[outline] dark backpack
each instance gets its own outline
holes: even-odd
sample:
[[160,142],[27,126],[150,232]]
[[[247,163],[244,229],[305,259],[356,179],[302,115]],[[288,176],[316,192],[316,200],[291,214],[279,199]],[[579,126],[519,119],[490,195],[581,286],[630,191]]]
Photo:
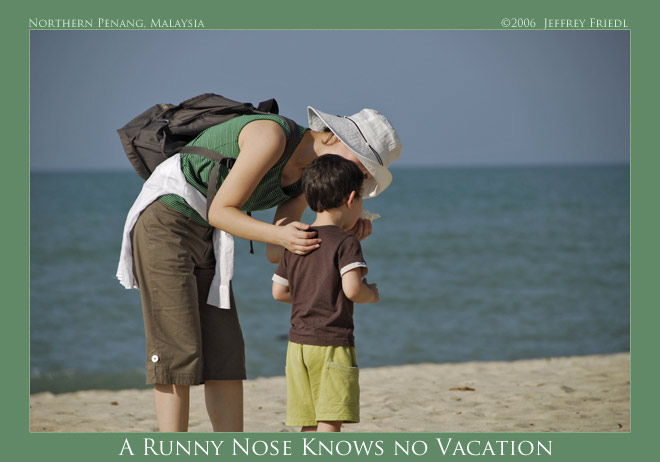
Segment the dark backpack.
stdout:
[[[156,104],[117,130],[129,160],[136,171],[143,179],[147,179],[158,165],[171,156],[179,152],[200,133],[206,129],[240,115],[251,114],[278,114],[278,103],[273,99],[261,102],[256,109],[252,104],[234,101],[216,94],[206,93],[187,100],[178,105],[168,104]],[[213,157],[214,151],[201,148],[200,155],[209,154]]]
[[[217,166],[224,163],[230,169],[235,160],[224,156],[215,151],[201,147],[186,145],[205,129],[241,115],[260,114],[278,114],[279,108],[275,98],[261,102],[256,108],[250,103],[241,103],[216,94],[206,93],[187,100],[178,105],[166,104],[156,104],[117,130],[127,156],[136,171],[143,179],[147,179],[159,164],[176,153],[184,153],[201,155],[218,162],[210,174],[207,210],[216,192],[217,176]],[[297,124],[284,118],[290,129],[297,129]]]
[[[196,136],[206,129],[241,115],[268,114],[278,114],[279,108],[275,98],[261,102],[256,108],[250,103],[241,103],[213,93],[205,93],[182,102],[178,105],[168,104],[156,104],[117,130],[127,156],[136,171],[143,179],[147,179],[159,164],[173,155],[179,153],[195,154],[214,160],[216,164],[210,174],[207,198],[207,214],[217,190],[217,180],[218,168],[221,163],[231,169],[236,159],[226,157],[215,151],[197,146],[187,146]],[[291,134],[296,133],[298,127],[293,121],[283,118],[289,127]],[[287,143],[286,150],[292,149],[295,143]]]

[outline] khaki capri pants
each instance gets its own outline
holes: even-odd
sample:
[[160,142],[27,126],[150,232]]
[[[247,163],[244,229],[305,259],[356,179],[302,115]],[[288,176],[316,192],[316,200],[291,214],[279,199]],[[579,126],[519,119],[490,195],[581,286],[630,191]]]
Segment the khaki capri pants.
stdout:
[[141,294],[146,340],[146,382],[152,384],[198,385],[208,380],[241,380],[246,378],[244,344],[242,333],[232,292],[230,309],[222,309],[207,304],[206,300],[215,269],[215,260],[212,241],[213,227],[199,225],[162,202],[157,200],[146,208],[139,218],[132,232],[134,270]]

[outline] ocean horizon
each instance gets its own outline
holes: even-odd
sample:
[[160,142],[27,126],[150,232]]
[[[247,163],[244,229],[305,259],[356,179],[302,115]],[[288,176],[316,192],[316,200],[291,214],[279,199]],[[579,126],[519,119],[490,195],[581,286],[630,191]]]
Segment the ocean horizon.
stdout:
[[[383,217],[374,222],[374,233],[362,243],[369,270],[369,281],[378,283],[381,303],[355,306],[356,348],[360,368],[428,362],[490,361],[624,352],[630,350],[630,170],[628,164],[580,165],[395,167],[393,185],[379,197],[364,201],[365,208]],[[107,172],[31,171],[30,274],[30,393],[45,391],[56,393],[87,389],[143,388],[145,350],[139,291],[124,289],[115,278],[124,219],[143,182],[132,170]],[[271,298],[270,279],[275,267],[266,261],[263,243],[255,243],[255,255],[249,255],[249,242],[237,239],[234,289],[245,341],[248,377],[283,375],[290,307]],[[271,221],[273,211],[254,213],[255,218]],[[313,214],[308,210],[302,220],[312,222]]]

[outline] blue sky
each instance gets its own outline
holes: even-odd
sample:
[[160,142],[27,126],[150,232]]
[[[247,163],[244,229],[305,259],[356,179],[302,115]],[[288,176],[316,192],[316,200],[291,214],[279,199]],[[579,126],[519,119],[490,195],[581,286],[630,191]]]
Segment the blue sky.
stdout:
[[176,103],[206,91],[254,103],[275,96],[282,113],[307,126],[306,108],[309,104],[325,112],[350,115],[365,107],[377,109],[388,117],[403,140],[403,154],[395,166],[435,165],[444,166],[621,163],[629,162],[630,116],[629,31],[472,31],[468,30],[386,31],[78,31],[30,31],[31,127],[31,170],[131,170],[115,130],[155,103]]

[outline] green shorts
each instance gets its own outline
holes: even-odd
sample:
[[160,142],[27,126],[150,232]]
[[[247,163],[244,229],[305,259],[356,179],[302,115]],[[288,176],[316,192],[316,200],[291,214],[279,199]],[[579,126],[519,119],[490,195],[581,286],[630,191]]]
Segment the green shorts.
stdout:
[[315,426],[320,421],[339,421],[347,423],[359,423],[359,371],[354,347],[321,346],[305,345],[289,342],[286,361],[287,403],[287,411],[286,426]]

